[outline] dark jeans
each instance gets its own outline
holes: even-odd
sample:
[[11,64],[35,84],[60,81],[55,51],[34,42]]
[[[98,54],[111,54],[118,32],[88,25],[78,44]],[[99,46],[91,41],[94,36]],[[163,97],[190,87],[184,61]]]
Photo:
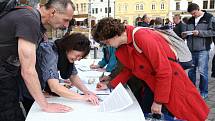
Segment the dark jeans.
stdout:
[[209,55],[209,51],[199,51],[197,52],[192,52],[192,58],[194,66],[194,68],[190,69],[188,73],[189,78],[190,78],[194,85],[196,85],[196,72],[198,68],[200,75],[200,82],[199,87],[201,95],[208,94],[208,69]]
[[[141,102],[140,103],[141,108],[144,114],[145,113],[151,113],[151,107],[153,103],[154,99],[154,95],[150,88],[145,84],[144,85],[144,89]],[[166,115],[168,115],[174,117],[172,113],[168,111],[168,110],[163,104],[162,106],[162,110],[161,112]]]
[[[25,119],[22,111],[20,107],[19,100],[19,91],[18,86],[17,77],[13,76],[10,76],[2,74],[0,78],[0,121],[24,121]],[[1,71],[4,73],[2,70]]]

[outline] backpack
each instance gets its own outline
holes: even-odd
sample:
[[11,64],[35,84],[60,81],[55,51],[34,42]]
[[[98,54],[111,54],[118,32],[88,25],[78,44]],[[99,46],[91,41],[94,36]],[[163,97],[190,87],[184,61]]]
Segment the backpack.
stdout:
[[18,3],[17,0],[0,0],[0,18],[16,7]]
[[[176,62],[180,62],[179,63],[183,68],[184,69],[188,69],[193,67],[192,60],[192,56],[190,51],[185,41],[179,37],[178,37],[174,31],[170,30],[157,30],[156,28],[156,30],[152,28],[148,28],[149,29],[153,30],[157,32],[162,36],[163,36],[168,43],[170,47],[175,54],[177,58],[177,60],[171,59],[173,58],[168,58],[168,59]],[[134,39],[134,35],[139,29],[143,28],[147,28],[148,27],[135,27],[132,33],[133,43],[134,46],[136,50],[140,53],[142,53],[142,51],[137,45]]]

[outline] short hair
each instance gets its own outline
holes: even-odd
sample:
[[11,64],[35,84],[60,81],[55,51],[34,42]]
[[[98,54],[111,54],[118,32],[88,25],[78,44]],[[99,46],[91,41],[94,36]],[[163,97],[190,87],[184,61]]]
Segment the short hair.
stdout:
[[147,18],[147,14],[144,14],[142,18],[142,20],[145,20]]
[[100,20],[99,21],[96,25],[97,26],[93,27],[91,33],[93,38],[96,42],[100,43],[100,41],[102,41],[115,37],[116,35],[120,36],[125,30],[125,27],[123,23],[121,23],[119,19],[115,19],[111,17],[107,17],[105,18],[104,18]]
[[173,16],[178,17],[179,17],[180,20],[181,18],[180,14],[176,14]]
[[83,58],[89,54],[91,46],[90,45],[91,43],[89,39],[84,34],[78,33],[73,33],[67,36],[65,36],[61,39],[55,41],[55,42],[59,48],[59,49],[64,51],[67,52],[73,50],[84,52],[84,54]]
[[49,9],[53,7],[57,9],[57,10],[61,12],[65,12],[66,9],[69,4],[72,6],[73,10],[75,10],[75,8],[74,3],[70,0],[48,0],[48,2],[44,5],[46,9]]
[[155,25],[158,25],[163,24],[163,21],[161,17],[156,17],[155,20]]
[[189,12],[189,13],[195,10],[199,10],[199,6],[195,3],[192,3],[188,5],[187,12]]

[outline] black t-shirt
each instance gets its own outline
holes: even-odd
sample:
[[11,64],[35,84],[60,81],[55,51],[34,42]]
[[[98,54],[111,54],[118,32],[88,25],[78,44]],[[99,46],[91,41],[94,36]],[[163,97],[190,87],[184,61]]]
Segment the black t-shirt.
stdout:
[[[18,54],[18,38],[24,38],[24,39],[33,43],[37,44],[41,41],[43,37],[43,33],[41,30],[41,26],[40,15],[37,11],[32,9],[32,10],[25,8],[27,9],[18,9],[10,12],[1,18],[0,19],[0,77],[5,76],[10,76],[11,74],[12,73],[8,71],[13,71],[13,74],[16,74],[20,64],[19,65]],[[7,69],[10,68],[9,70]]]

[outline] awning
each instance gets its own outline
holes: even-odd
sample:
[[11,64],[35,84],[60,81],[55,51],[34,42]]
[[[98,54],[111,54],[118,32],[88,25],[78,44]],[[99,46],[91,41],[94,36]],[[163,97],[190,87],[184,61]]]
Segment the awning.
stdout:
[[88,18],[73,18],[77,21],[83,21]]

